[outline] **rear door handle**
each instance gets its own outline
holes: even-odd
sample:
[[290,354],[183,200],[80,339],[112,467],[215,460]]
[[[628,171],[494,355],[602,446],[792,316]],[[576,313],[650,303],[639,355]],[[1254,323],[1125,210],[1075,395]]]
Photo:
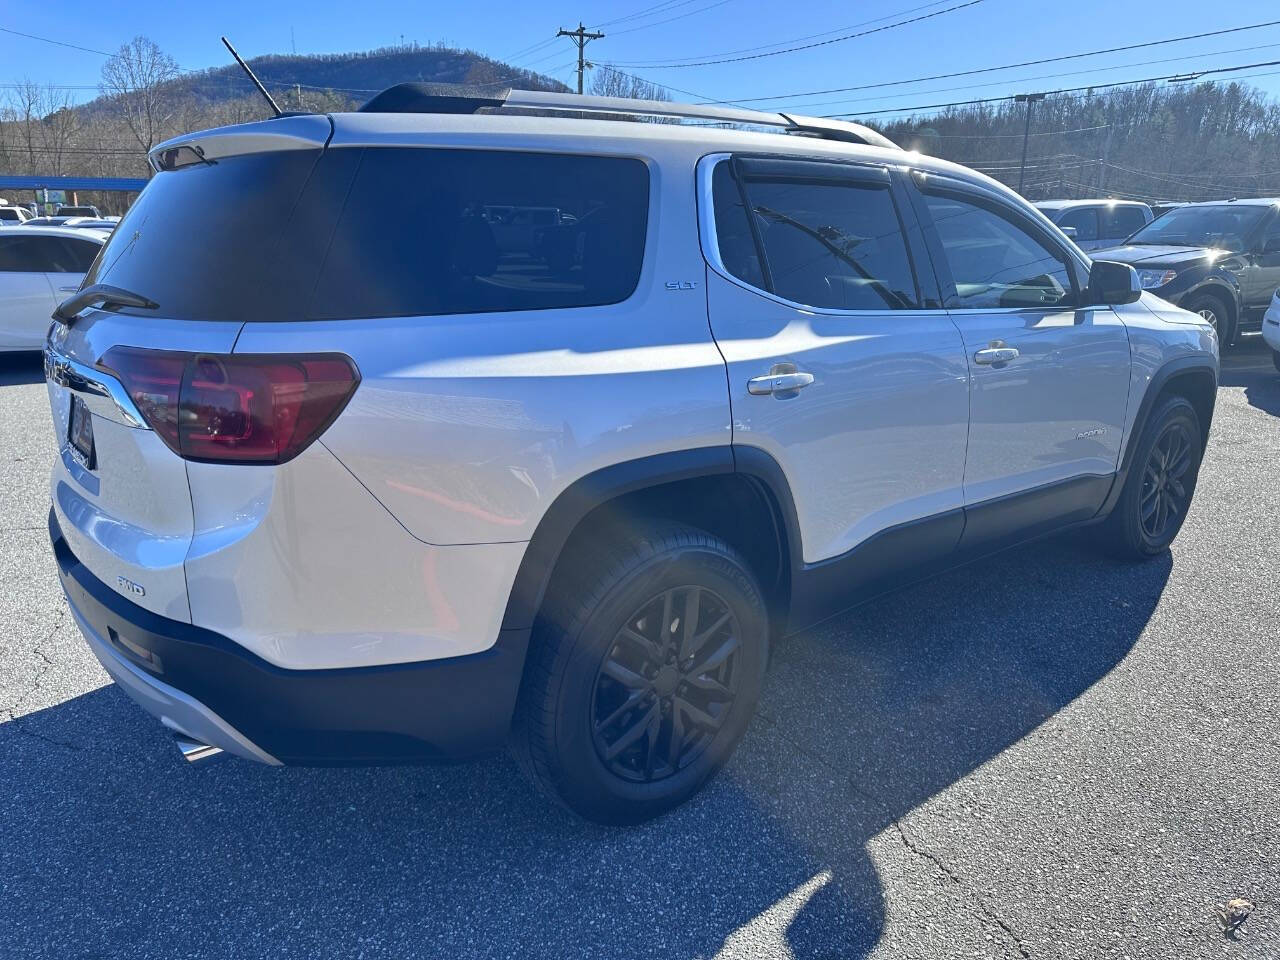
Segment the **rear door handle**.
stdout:
[[749,393],[753,395],[769,395],[796,391],[813,383],[815,379],[813,374],[805,372],[786,372],[756,377],[749,380],[747,385]]
[[974,356],[975,363],[984,365],[1003,364],[1018,358],[1020,354],[1017,348],[1007,346],[1002,340],[995,340],[986,348],[977,351]]

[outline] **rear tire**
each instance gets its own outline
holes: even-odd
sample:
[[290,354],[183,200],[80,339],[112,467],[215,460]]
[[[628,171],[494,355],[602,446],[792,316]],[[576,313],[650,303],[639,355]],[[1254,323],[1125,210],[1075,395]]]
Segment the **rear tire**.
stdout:
[[556,572],[535,628],[512,729],[512,751],[523,771],[542,792],[584,818],[608,824],[634,824],[656,817],[689,799],[720,769],[735,749],[753,715],[763,679],[768,650],[768,621],[761,591],[745,562],[717,536],[684,525],[660,524],[630,532],[628,537],[591,544]]
[[1108,521],[1113,550],[1121,559],[1146,560],[1163,553],[1177,536],[1192,501],[1202,455],[1201,429],[1194,407],[1185,397],[1171,396],[1159,401],[1138,440],[1123,490]]

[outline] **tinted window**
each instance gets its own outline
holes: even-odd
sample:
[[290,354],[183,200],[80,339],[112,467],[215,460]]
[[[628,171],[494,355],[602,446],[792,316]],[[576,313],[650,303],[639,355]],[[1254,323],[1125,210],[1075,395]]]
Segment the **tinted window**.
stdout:
[[1074,227],[1076,231],[1074,238],[1077,242],[1092,241],[1098,239],[1098,214],[1096,208],[1077,208],[1068,210],[1059,217],[1056,222],[1060,228]]
[[713,176],[713,196],[717,244],[721,263],[729,273],[752,286],[762,289],[766,286],[755,241],[740,190],[727,162],[717,163]]
[[1116,206],[1103,209],[1103,237],[1107,239],[1124,239],[1144,226],[1147,221],[1143,208],[1130,206]]
[[954,196],[928,194],[925,198],[936,228],[956,289],[955,297],[947,306],[959,308],[1026,307],[1057,307],[1073,305],[1075,297],[1070,273],[1062,253],[1052,249],[994,208]]
[[[89,282],[109,283],[150,298],[160,305],[161,315],[178,319],[223,320],[286,319],[281,310],[300,298],[294,277],[282,275],[278,258],[282,234],[320,150],[291,150],[218,159],[217,164],[196,164],[156,174],[114,230]],[[329,197],[326,205],[336,208],[342,200]],[[398,185],[387,184],[389,199]],[[378,216],[376,207],[365,212],[371,218]]]
[[[365,150],[321,270],[310,314],[321,318],[472,313],[602,305],[624,300],[635,290],[642,266],[648,203],[648,169],[635,159],[468,150],[372,148]],[[378,214],[394,198],[395,216]]]
[[[746,190],[764,254],[765,288],[787,300],[818,308],[853,310],[907,309],[918,305],[914,276],[897,212],[887,186],[845,179],[815,182],[774,178],[748,180]],[[717,203],[732,215],[728,224],[738,262],[746,264],[744,273],[734,273],[751,283],[752,266],[738,240],[745,211],[735,212],[732,196]],[[725,195],[733,184],[720,181]]]
[[1130,240],[1135,244],[1166,245],[1194,247],[1204,246],[1236,251],[1243,250],[1248,237],[1259,225],[1270,208],[1266,206],[1246,204],[1237,205],[1219,204],[1215,205],[1195,205],[1175,208],[1137,232]]
[[40,236],[2,236],[0,240],[0,271],[11,272],[53,272],[82,273],[87,270],[98,250],[98,245],[91,242],[58,237]]

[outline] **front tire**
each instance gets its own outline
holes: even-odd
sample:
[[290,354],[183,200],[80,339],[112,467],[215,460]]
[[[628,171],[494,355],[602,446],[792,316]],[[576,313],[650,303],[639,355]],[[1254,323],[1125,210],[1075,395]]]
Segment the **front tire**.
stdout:
[[1199,315],[1213,326],[1218,336],[1220,346],[1224,348],[1232,344],[1234,331],[1226,304],[1217,296],[1208,293],[1195,295],[1183,306],[1186,310]]
[[524,772],[542,792],[586,819],[609,824],[634,824],[656,817],[689,799],[723,766],[740,741],[755,710],[768,656],[768,620],[760,589],[744,560],[718,537],[687,526],[667,524],[640,529],[626,538],[588,547],[556,573],[533,633],[528,663],[513,722],[512,751]]
[[1203,452],[1199,420],[1192,404],[1183,396],[1171,396],[1158,403],[1139,438],[1123,490],[1109,520],[1115,552],[1125,559],[1144,560],[1162,554],[1178,534],[1191,504]]

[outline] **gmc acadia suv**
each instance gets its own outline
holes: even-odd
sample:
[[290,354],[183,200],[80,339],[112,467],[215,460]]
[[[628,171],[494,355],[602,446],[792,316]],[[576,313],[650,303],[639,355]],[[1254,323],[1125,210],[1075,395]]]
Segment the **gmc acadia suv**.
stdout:
[[[760,691],[771,641],[947,565],[1073,525],[1097,522],[1111,547],[1136,560],[1164,552],[1187,515],[1214,407],[1218,345],[1211,325],[1142,291],[1131,267],[1089,260],[1034,208],[994,181],[956,165],[904,152],[865,127],[780,114],[517,91],[486,99],[438,98],[409,85],[351,114],[293,116],[188,135],[151,151],[155,175],[52,325],[44,359],[60,452],[53,468],[50,534],[73,615],[105,669],[195,757],[220,750],[270,764],[358,764],[464,758],[509,744],[536,784],[587,819],[643,821],[689,798],[724,764],[747,727]],[[634,122],[641,114],[718,123]]]

